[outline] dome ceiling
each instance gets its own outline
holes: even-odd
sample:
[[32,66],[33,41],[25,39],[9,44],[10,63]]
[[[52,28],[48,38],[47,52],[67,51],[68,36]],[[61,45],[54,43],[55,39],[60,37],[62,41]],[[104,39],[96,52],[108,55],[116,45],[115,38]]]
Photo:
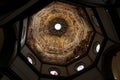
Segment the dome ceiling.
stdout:
[[69,63],[74,60],[81,55],[85,54],[89,45],[90,40],[92,35],[92,29],[85,16],[84,10],[82,8],[76,9],[79,8],[72,5],[60,2],[53,2],[47,6],[33,15],[30,19],[28,31],[27,38],[27,43],[34,52],[38,57],[41,61],[48,63],[55,64],[65,64]]
[[[80,1],[74,0],[44,0],[46,1],[40,0],[30,0],[30,2],[21,7],[11,14],[10,14],[3,19],[0,24],[2,26],[1,28],[5,39],[2,46],[0,60],[1,58],[0,66],[4,66],[10,69],[4,69],[6,74],[2,73],[11,79],[20,80],[56,80],[85,80],[87,75],[88,80],[94,80],[98,79],[103,80],[105,71],[105,77],[108,76],[107,72],[110,65],[106,66],[106,60],[110,58],[109,56],[105,57],[105,55],[111,54],[112,48],[113,46],[113,50],[118,47],[119,39],[115,26],[112,22],[111,19],[112,15],[110,12],[113,10],[97,7],[95,7],[95,5],[90,6],[89,4],[84,4]],[[12,75],[11,73],[12,70]],[[25,74],[28,73],[30,74]]]

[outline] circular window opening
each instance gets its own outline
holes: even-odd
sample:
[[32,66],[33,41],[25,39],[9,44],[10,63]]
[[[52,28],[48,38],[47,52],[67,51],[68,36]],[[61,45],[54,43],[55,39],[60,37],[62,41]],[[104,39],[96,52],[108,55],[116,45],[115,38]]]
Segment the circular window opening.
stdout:
[[27,55],[27,59],[30,64],[35,64],[35,58],[34,60],[33,56],[29,55],[28,57]]
[[49,74],[56,76],[58,76],[58,72],[54,70],[53,70],[49,72],[51,73]]
[[82,71],[85,67],[85,64],[84,63],[80,63],[78,64],[77,64],[75,68],[77,72],[78,71]]
[[99,53],[101,46],[99,42],[97,42],[94,44],[94,48],[92,49],[94,49],[94,53]]
[[56,23],[54,27],[55,29],[56,30],[61,30],[62,27],[61,24],[57,23],[57,25]]
[[58,76],[59,74],[59,70],[55,68],[50,68],[49,70],[49,74],[54,76]]

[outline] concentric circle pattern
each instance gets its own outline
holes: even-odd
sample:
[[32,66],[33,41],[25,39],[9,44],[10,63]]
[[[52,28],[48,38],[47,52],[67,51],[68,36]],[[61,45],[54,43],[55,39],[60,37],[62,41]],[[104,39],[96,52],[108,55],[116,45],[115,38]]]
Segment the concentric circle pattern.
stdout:
[[[42,61],[53,64],[65,64],[70,62],[75,59],[76,56],[79,56],[83,54],[87,51],[87,47],[88,48],[92,33],[92,30],[87,20],[83,18],[83,16],[78,13],[80,13],[76,8],[76,7],[71,5],[59,2],[54,2],[52,3],[38,12],[32,16],[30,22],[28,30],[27,39],[27,43],[34,52]],[[60,24],[61,25],[61,29],[60,30],[56,30],[55,27],[56,24]],[[82,12],[82,9],[81,10]]]

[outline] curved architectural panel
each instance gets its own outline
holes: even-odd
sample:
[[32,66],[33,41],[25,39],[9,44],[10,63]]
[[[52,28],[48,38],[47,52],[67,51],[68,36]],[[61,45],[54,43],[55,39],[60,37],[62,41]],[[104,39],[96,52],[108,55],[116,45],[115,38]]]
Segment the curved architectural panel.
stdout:
[[77,57],[86,52],[89,45],[90,39],[92,34],[92,30],[88,22],[85,18],[83,18],[84,12],[80,7],[80,11],[77,10],[76,7],[71,5],[59,2],[54,2],[52,3],[38,12],[32,16],[30,22],[28,30],[27,39],[27,43],[39,58],[43,61],[48,63],[57,64],[65,64],[70,62],[76,58],[74,57]]
[[1,37],[0,46],[0,53],[4,42],[4,34],[3,29],[0,28],[0,39]]

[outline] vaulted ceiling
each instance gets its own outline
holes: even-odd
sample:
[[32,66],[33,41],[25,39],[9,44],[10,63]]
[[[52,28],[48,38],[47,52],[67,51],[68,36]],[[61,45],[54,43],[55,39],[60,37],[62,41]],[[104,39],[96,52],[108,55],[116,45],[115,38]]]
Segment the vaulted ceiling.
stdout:
[[104,80],[103,64],[104,56],[108,52],[106,52],[110,47],[119,43],[119,38],[118,33],[115,26],[109,13],[109,8],[103,7],[108,1],[99,0],[99,2],[90,2],[86,0],[85,1],[73,0],[48,0],[44,1],[33,0],[23,3],[24,5],[20,7],[19,5],[14,9],[7,12],[3,10],[4,16],[0,16],[0,32],[2,37],[1,42],[4,44],[0,44],[1,49],[0,58],[0,67],[4,68],[3,73],[12,79],[23,80],[54,80],[52,79],[59,80],[87,80],[85,79],[94,80]]

